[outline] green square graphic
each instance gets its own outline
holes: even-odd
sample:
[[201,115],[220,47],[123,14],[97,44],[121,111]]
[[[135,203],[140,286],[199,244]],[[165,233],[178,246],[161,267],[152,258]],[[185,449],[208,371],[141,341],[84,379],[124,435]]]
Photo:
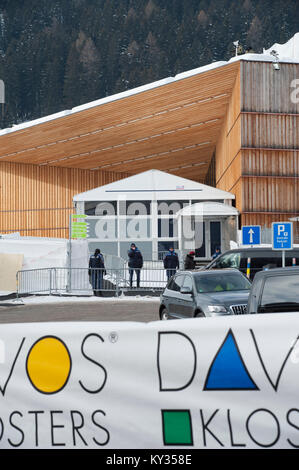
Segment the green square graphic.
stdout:
[[189,410],[162,410],[163,435],[164,441],[164,445],[193,445],[192,426],[191,416]]

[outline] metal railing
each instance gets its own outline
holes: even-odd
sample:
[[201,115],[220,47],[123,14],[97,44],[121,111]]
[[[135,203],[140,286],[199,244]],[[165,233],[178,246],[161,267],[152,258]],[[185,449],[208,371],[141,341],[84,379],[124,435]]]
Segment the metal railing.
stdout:
[[139,269],[122,268],[114,269],[98,269],[58,267],[26,270],[21,270],[17,272],[17,296],[32,294],[73,294],[82,295],[105,292],[113,296],[117,296],[124,292],[132,291],[136,292],[145,291],[149,293],[154,292],[161,292],[165,287],[167,280],[166,270],[162,267],[155,267],[156,263]]

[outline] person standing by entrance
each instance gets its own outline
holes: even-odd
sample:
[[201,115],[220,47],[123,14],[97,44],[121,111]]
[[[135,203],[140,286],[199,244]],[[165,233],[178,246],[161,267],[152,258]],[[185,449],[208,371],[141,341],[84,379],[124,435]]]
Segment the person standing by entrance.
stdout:
[[184,265],[184,269],[187,270],[191,270],[195,269],[196,265],[194,258],[195,257],[195,253],[194,251],[190,251],[186,256]]
[[214,259],[218,257],[221,253],[220,247],[216,247],[215,250],[214,254],[212,255],[212,259]]
[[104,258],[102,254],[101,253],[100,249],[96,249],[93,255],[90,256],[89,263],[89,270],[88,272],[91,279],[91,282],[95,297],[96,296],[101,296],[101,291],[103,282],[103,278],[105,269]]
[[176,272],[176,271],[179,267],[179,259],[177,253],[175,252],[173,247],[170,247],[168,252],[165,257],[163,261],[164,267],[166,270],[167,280],[169,280]]
[[136,274],[136,278],[137,288],[141,287],[140,286],[140,273],[143,266],[143,259],[142,254],[135,244],[136,243],[132,243],[128,252],[128,256],[129,276],[130,287],[132,288],[133,284],[133,280],[134,270]]

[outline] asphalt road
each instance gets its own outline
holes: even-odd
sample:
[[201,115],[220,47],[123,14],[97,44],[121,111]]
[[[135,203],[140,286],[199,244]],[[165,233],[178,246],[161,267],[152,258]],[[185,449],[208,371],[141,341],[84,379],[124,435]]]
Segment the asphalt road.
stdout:
[[143,302],[141,298],[140,301],[126,301],[126,300],[90,302],[76,302],[50,303],[26,305],[11,305],[11,302],[0,302],[0,323],[52,322],[67,321],[126,321],[147,322],[159,320],[158,315],[159,302],[156,300],[151,301],[149,300]]

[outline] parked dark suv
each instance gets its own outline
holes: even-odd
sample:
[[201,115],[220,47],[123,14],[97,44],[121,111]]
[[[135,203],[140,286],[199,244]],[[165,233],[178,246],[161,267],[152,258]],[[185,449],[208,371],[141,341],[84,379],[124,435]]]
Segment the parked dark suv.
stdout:
[[[282,252],[273,250],[269,247],[259,247],[255,248],[240,248],[227,251],[208,264],[204,269],[212,269],[235,268],[246,274],[247,272],[247,266],[248,258],[250,258],[250,279],[252,280],[257,272],[267,269],[282,267]],[[299,265],[299,248],[295,248],[292,250],[286,251],[285,262],[285,266]]]
[[161,320],[166,320],[172,318],[212,317],[217,316],[246,314],[248,297],[250,292],[251,284],[247,277],[235,269],[227,269],[222,272],[216,271],[183,271],[179,272],[171,278],[160,297],[160,302],[159,315]]

